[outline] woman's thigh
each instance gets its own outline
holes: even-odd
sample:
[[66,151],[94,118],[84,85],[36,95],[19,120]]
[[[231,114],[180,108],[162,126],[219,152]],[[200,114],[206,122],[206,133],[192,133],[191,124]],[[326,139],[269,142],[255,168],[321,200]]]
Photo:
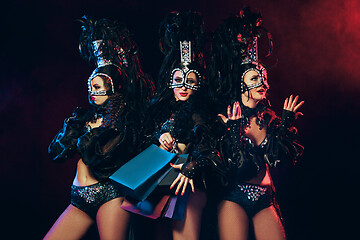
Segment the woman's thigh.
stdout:
[[71,205],[69,205],[66,209],[60,216],[46,235],[44,239],[48,240],[65,239],[71,240],[72,239],[79,239],[84,235],[94,222],[86,213],[79,209]]
[[245,211],[241,206],[236,203],[230,201],[224,200],[219,204],[218,211],[218,223],[220,239],[223,240],[237,240],[248,239],[249,225],[249,219]]
[[126,239],[128,226],[130,218],[130,214],[126,211],[121,208],[121,205],[123,201],[123,198],[116,198],[107,202],[100,207],[97,213],[96,220],[100,237],[102,240],[113,239]]
[[178,221],[174,220],[173,223],[173,239],[176,240],[182,239],[191,240],[195,240],[199,238],[200,231],[201,227],[201,218],[203,209],[206,203],[206,193],[198,190],[190,193],[185,212],[184,217],[182,221]]
[[274,206],[269,207],[262,210],[253,217],[253,222],[255,235],[257,240],[263,240],[261,239],[268,240],[281,240],[286,239],[285,232],[281,221]]

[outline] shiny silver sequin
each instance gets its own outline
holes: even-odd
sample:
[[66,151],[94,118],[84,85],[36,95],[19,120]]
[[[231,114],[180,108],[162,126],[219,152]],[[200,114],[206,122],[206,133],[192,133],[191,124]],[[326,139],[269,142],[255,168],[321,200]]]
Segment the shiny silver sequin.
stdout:
[[267,189],[266,187],[257,186],[257,185],[244,184],[240,184],[237,186],[241,189],[240,190],[247,194],[247,198],[252,201],[257,201],[260,197],[266,193]]
[[90,204],[95,202],[99,202],[103,200],[105,198],[116,198],[117,196],[117,191],[115,190],[113,185],[106,183],[99,183],[94,185],[81,187],[73,187],[73,190],[77,192],[78,196],[80,197],[86,202]]
[[84,198],[87,203],[93,203],[95,201],[95,197],[101,190],[102,186],[97,186],[95,187],[85,187],[82,189],[78,191],[79,195],[83,198]]
[[171,134],[173,133],[174,127],[174,120],[175,119],[171,118],[170,119],[163,123],[161,128],[162,132],[169,132]]

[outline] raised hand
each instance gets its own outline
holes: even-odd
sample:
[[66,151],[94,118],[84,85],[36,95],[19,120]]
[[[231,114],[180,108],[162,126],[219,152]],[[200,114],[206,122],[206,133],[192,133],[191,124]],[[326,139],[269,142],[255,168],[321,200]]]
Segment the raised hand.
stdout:
[[290,97],[285,99],[284,104],[284,105],[283,109],[286,110],[291,111],[295,113],[295,118],[297,118],[300,114],[301,116],[304,115],[300,112],[297,112],[297,111],[304,103],[304,101],[297,103],[299,98],[299,96],[296,96],[294,99],[292,94]]
[[226,124],[229,119],[232,120],[237,120],[241,118],[241,108],[239,103],[238,101],[234,103],[233,106],[232,111],[230,105],[228,106],[227,111],[228,118],[227,118],[223,115],[222,114],[218,114],[218,115],[222,120]]

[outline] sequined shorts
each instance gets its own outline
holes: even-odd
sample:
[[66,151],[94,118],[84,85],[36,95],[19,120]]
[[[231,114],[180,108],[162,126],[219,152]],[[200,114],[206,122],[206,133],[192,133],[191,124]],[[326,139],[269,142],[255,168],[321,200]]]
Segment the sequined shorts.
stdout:
[[98,209],[105,203],[113,199],[118,198],[123,196],[113,185],[110,181],[100,182],[92,185],[86,186],[79,186],[71,185],[71,205],[76,207],[83,211],[91,217],[95,219]]
[[227,200],[239,204],[246,212],[251,219],[254,216],[259,212],[264,209],[274,205],[275,200],[274,199],[274,192],[271,186],[261,186],[253,184],[249,184],[241,184],[235,185],[229,188],[225,193],[222,198],[222,200]]

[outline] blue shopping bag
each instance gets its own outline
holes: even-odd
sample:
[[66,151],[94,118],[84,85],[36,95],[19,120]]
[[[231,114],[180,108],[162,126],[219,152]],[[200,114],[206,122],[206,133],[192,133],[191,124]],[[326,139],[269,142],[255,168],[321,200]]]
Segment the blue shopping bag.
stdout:
[[189,197],[190,191],[191,193],[190,187],[187,187],[187,188],[184,195],[172,195],[168,201],[167,208],[163,216],[167,218],[170,218],[175,220],[179,220],[181,221],[183,219],[186,209]]
[[137,200],[141,201],[145,200],[148,196],[171,170],[169,163],[176,161],[176,153],[171,153],[167,151],[160,148],[153,144],[121,167],[113,174],[109,177],[124,193],[133,198]]

